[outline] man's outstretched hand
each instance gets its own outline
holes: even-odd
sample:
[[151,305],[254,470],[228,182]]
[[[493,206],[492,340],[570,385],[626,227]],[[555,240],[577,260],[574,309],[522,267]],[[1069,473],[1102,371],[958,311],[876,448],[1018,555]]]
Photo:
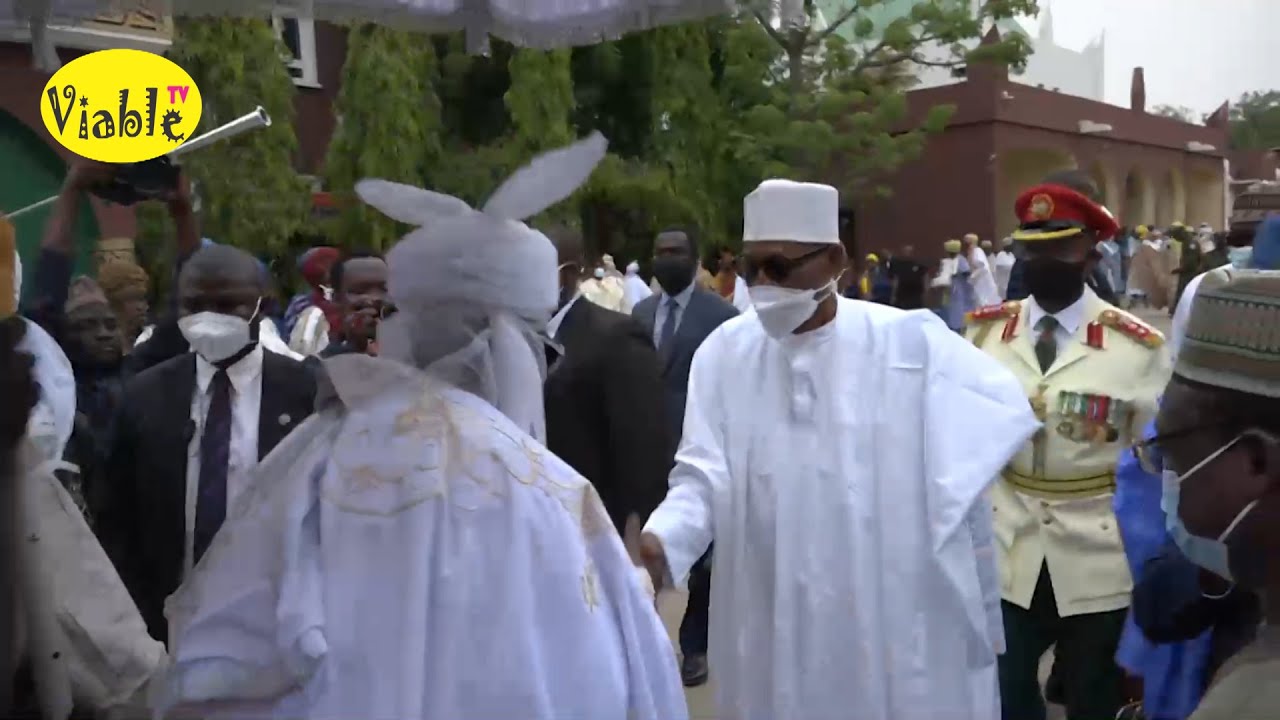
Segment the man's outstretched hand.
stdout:
[[629,556],[635,565],[645,569],[648,573],[656,594],[671,585],[670,572],[661,541],[655,534],[642,532],[641,524],[637,515],[633,514],[627,518],[624,530],[623,540]]

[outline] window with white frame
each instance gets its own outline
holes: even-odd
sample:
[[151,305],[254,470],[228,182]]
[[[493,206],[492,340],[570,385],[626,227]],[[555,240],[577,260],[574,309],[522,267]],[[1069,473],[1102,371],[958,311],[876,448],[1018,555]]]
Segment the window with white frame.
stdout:
[[302,16],[280,3],[271,18],[273,28],[284,45],[286,54],[284,60],[295,85],[314,88],[320,87],[318,80],[314,23],[312,18]]

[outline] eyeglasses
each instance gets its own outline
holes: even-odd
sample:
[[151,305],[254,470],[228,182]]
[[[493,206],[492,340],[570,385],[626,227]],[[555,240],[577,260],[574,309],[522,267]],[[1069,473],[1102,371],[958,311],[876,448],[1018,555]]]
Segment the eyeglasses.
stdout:
[[1161,446],[1166,445],[1172,440],[1185,437],[1199,432],[1226,426],[1223,422],[1195,425],[1167,433],[1156,435],[1148,439],[1135,443],[1131,448],[1131,453],[1143,471],[1155,475],[1161,474],[1165,469],[1165,457]]
[[786,282],[790,275],[805,264],[824,253],[828,252],[829,247],[822,247],[796,257],[790,258],[777,253],[758,258],[748,255],[744,257],[744,278],[749,284],[755,282],[757,275],[762,273],[773,282],[780,283]]

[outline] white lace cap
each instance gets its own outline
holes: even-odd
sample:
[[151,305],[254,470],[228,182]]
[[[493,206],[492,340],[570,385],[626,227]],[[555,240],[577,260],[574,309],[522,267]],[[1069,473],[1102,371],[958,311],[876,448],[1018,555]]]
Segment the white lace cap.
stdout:
[[511,175],[478,211],[453,196],[379,179],[360,180],[355,191],[364,201],[393,219],[416,226],[388,252],[388,295],[401,312],[378,326],[379,353],[419,368],[484,398],[539,440],[545,439],[541,386],[546,364],[539,334],[556,308],[559,290],[556,249],[546,236],[521,222],[564,199],[583,184],[608,150],[604,136],[595,133],[572,145],[540,155]]

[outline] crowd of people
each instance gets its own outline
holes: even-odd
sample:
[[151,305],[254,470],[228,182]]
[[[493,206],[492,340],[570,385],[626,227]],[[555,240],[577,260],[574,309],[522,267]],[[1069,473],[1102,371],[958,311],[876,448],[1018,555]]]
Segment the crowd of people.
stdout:
[[[1280,624],[1280,335],[1280,213],[1218,233],[1138,228],[1136,249],[1083,174],[1058,172],[1020,194],[1013,210],[1019,228],[997,248],[973,234],[947,242],[936,266],[906,246],[851,261],[840,238],[838,191],[825,185],[770,178],[745,197],[742,252],[701,248],[696,227],[670,227],[653,236],[650,283],[608,256],[589,262],[575,227],[529,227],[525,221],[573,194],[606,153],[599,134],[537,158],[538,173],[517,171],[478,209],[447,195],[374,178],[356,184],[361,202],[412,229],[385,255],[316,246],[297,261],[306,291],[280,304],[263,263],[233,245],[203,240],[185,181],[166,201],[176,229],[171,305],[151,312],[141,269],[117,259],[79,277],[71,229],[83,198],[114,175],[111,165],[76,160],[53,208],[25,292],[12,227],[0,222],[0,252],[15,287],[0,289],[0,616],[0,715],[48,720],[155,712],[172,718],[686,719],[685,689],[714,679],[718,718],[1044,720],[1047,702],[1064,705],[1068,720],[1264,718],[1279,714]],[[668,588],[689,591],[675,649],[654,607]],[[1176,313],[1170,339],[1121,306],[1141,300]],[[1040,661],[1053,648],[1053,673],[1042,687]]]

